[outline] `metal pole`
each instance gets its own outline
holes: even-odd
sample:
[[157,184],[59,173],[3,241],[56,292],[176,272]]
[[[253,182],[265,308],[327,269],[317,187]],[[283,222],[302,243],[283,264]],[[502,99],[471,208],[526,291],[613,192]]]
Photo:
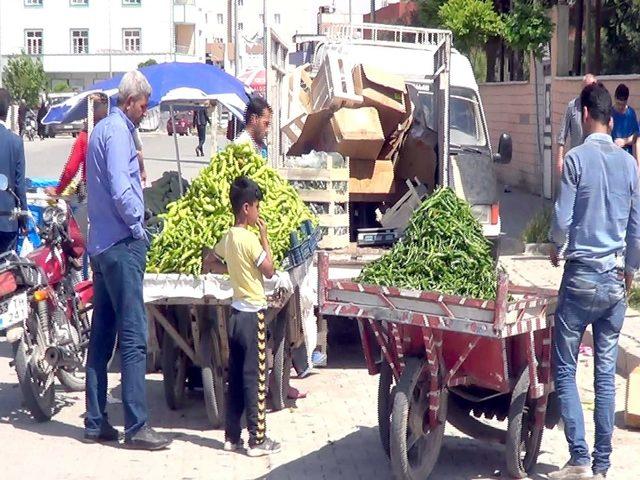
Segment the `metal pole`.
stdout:
[[234,58],[235,72],[235,76],[238,77],[240,73],[239,68],[239,56],[240,51],[238,39],[238,0],[233,0],[233,16],[234,38],[234,52],[235,60]]
[[177,136],[175,129],[174,118],[174,112],[173,105],[171,104],[169,105],[170,111],[170,121],[172,122],[173,132],[173,136],[176,155],[177,163],[179,178],[179,194],[181,198],[183,195],[182,174],[180,157]]
[[352,13],[352,0],[349,0],[349,25],[351,25],[353,24]]
[[112,34],[111,29],[112,31],[111,16],[111,0],[108,0],[107,6],[108,10],[108,39],[109,51],[108,55],[109,71],[109,77],[111,78],[113,74],[112,71]]
[[2,2],[0,2],[0,87],[3,87],[2,72],[3,74],[3,62],[2,41]]
[[376,21],[376,13],[375,0],[371,0],[371,23],[375,23]]

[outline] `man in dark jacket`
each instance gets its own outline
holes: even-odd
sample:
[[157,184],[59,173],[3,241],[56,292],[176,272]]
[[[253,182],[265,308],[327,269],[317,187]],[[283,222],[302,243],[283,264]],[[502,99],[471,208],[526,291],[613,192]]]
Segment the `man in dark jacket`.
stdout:
[[208,115],[207,110],[207,106],[203,108],[199,108],[194,111],[193,124],[196,126],[198,135],[198,145],[196,148],[196,156],[204,156],[203,146],[204,146],[206,139],[206,130],[207,124],[211,125],[211,121]]
[[6,89],[0,89],[0,173],[6,176],[8,180],[8,186],[7,191],[0,191],[0,254],[15,249],[19,226],[17,220],[11,218],[9,214],[16,206],[26,211],[27,205],[26,200],[25,167],[24,148],[22,139],[7,128],[6,121],[11,98]]

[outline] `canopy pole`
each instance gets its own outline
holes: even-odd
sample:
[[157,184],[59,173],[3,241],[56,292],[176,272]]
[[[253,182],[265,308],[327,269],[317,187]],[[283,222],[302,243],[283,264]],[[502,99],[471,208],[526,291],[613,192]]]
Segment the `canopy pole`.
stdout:
[[212,156],[217,154],[217,150],[218,144],[217,140],[218,128],[219,123],[218,118],[219,112],[218,107],[218,103],[216,100],[213,104],[213,109],[211,115],[212,123],[211,121],[212,143]]
[[175,148],[177,163],[179,178],[179,194],[182,198],[184,191],[183,193],[182,175],[181,164],[177,136],[175,129],[174,112],[173,105],[171,104],[169,105],[170,113],[170,120],[172,124],[173,130],[173,136]]

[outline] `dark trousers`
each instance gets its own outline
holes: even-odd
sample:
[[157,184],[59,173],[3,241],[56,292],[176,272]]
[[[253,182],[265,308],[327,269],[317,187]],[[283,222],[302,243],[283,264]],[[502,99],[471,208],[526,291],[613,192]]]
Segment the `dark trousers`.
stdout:
[[197,148],[204,156],[203,147],[204,146],[206,139],[206,126],[204,125],[197,125],[197,130],[199,143],[198,144]]
[[0,232],[0,254],[8,252],[16,249],[17,237],[18,236],[17,232]]
[[147,422],[148,416],[145,385],[147,337],[147,324],[143,296],[143,277],[146,265],[147,244],[145,240],[136,240],[130,237],[119,242],[105,251],[91,258],[93,272],[94,306],[86,372],[86,409],[85,428],[88,433],[98,433],[106,420],[107,368],[118,334],[121,360],[122,396],[125,424],[125,437],[130,438]]
[[247,427],[249,434],[249,445],[252,447],[264,442],[266,431],[266,397],[267,393],[266,384],[266,326],[263,312],[254,313],[242,312],[233,309],[228,324],[229,353],[228,390],[225,436],[226,440],[236,443],[241,437],[241,419],[243,411],[246,415]]

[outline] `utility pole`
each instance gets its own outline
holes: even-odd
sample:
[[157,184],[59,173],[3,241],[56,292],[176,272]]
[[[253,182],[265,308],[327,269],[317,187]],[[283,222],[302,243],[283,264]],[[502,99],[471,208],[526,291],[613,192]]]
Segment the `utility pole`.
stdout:
[[109,74],[109,78],[113,77],[112,76],[112,35],[111,12],[111,0],[108,0],[107,4],[108,12],[108,47],[109,51],[108,54]]
[[371,22],[374,23],[376,22],[376,17],[375,19],[376,13],[375,0],[371,0]]
[[351,25],[353,24],[352,17],[352,0],[349,0],[349,7],[348,11],[349,17],[349,25]]
[[263,16],[264,20],[263,31],[263,54],[264,58],[265,78],[265,98],[268,102],[269,96],[269,84],[268,80],[270,68],[270,42],[269,21],[267,5],[267,0],[263,0]]
[[234,38],[234,51],[235,61],[234,60],[235,69],[234,71],[237,78],[240,73],[239,69],[240,67],[239,63],[240,61],[240,51],[238,33],[238,0],[233,0],[233,16]]

